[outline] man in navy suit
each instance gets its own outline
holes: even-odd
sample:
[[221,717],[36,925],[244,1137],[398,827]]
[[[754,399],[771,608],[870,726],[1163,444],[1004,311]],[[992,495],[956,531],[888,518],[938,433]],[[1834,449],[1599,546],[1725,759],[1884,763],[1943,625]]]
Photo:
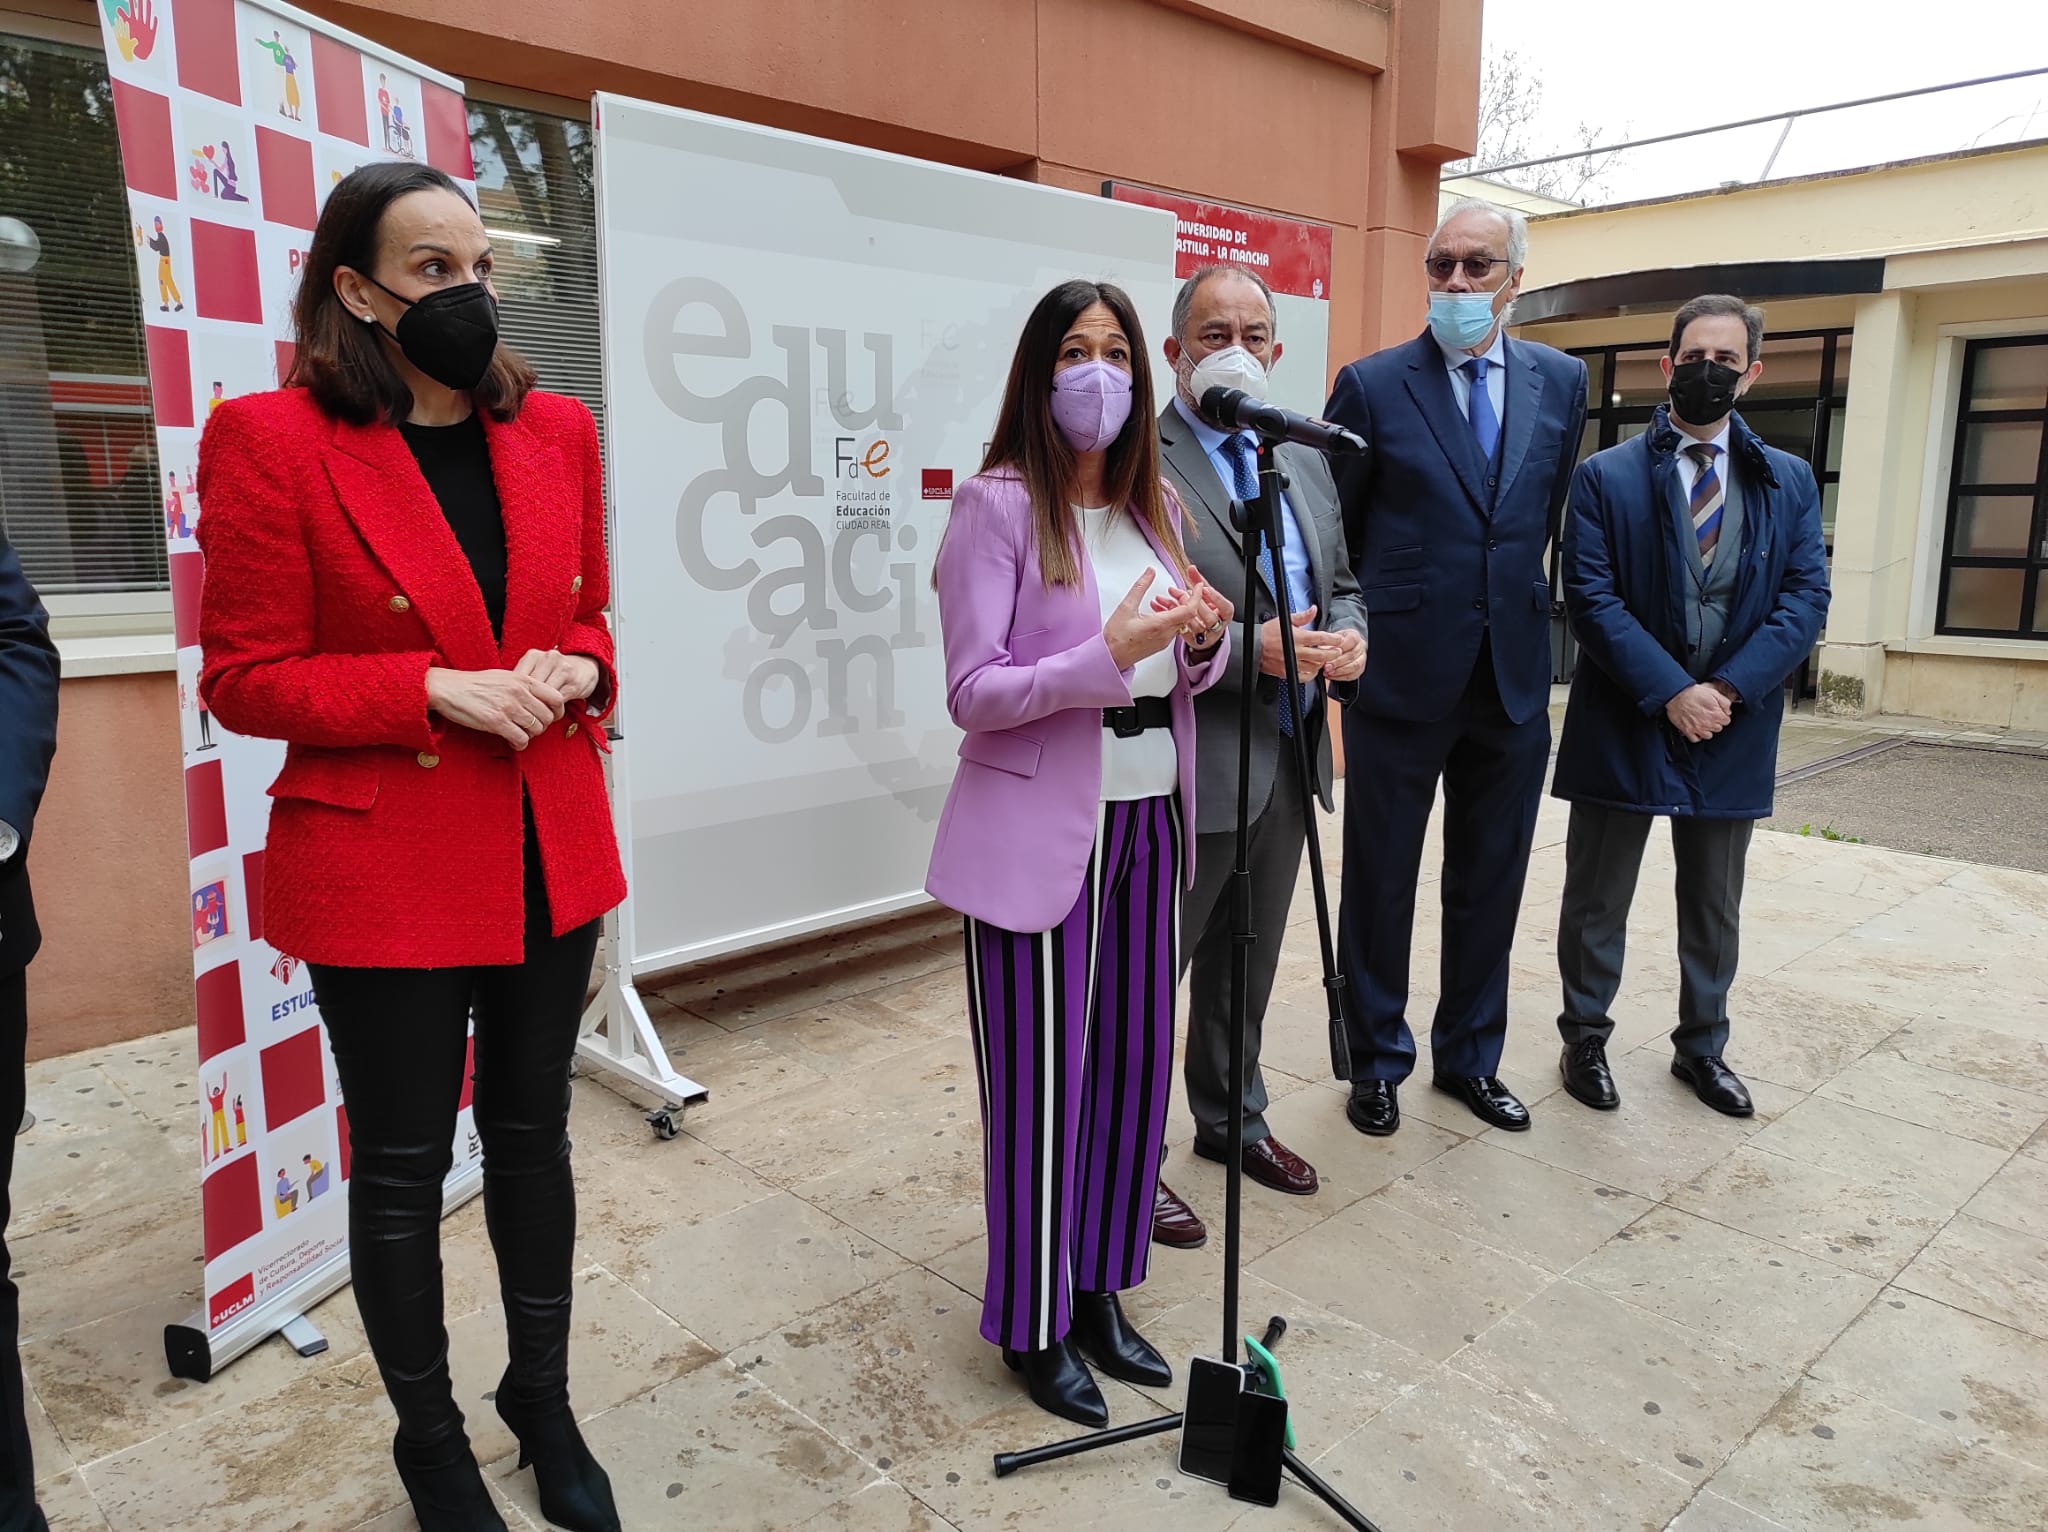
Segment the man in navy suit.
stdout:
[[1574,468],[1586,409],[1587,369],[1577,358],[1503,333],[1523,276],[1528,231],[1521,214],[1470,199],[1447,211],[1427,247],[1428,329],[1416,339],[1352,363],[1341,371],[1325,414],[1369,441],[1368,455],[1340,460],[1338,475],[1348,542],[1373,628],[1374,655],[1344,720],[1346,771],[1341,945],[1353,1066],[1349,1119],[1360,1132],[1385,1136],[1399,1128],[1398,1084],[1413,1071],[1417,1051],[1407,1018],[1409,955],[1422,845],[1440,781],[1445,801],[1440,990],[1431,1031],[1433,1085],[1458,1097],[1484,1122],[1512,1131],[1528,1127],[1529,1113],[1497,1076],[1505,1035],[1510,953],[1549,749],[1550,591],[1544,561]]
[[0,529],[0,1532],[47,1532],[47,1523],[37,1504],[18,1353],[19,1303],[4,1240],[16,1130],[25,1111],[26,967],[40,945],[25,861],[35,813],[43,794],[56,741],[59,659],[47,630],[47,617],[4,534]]

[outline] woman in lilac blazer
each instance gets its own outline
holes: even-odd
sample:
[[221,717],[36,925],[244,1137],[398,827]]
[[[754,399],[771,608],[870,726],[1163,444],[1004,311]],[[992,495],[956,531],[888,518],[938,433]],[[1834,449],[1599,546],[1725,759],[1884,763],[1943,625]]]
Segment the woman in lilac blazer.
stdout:
[[967,979],[984,1123],[989,1254],[981,1329],[1045,1409],[1087,1426],[1107,1423],[1104,1399],[1077,1350],[1119,1380],[1165,1387],[1172,1370],[1124,1318],[1115,1295],[1144,1281],[1171,1073],[1178,966],[1178,901],[1190,875],[1184,828],[1194,815],[1194,697],[1226,664],[1231,604],[1186,563],[1179,502],[1160,475],[1148,353],[1129,299],[1115,286],[1075,280],[1046,294],[1025,324],[983,470],[959,488],[936,564],[951,717],[966,733],[933,855],[926,889],[965,915]]

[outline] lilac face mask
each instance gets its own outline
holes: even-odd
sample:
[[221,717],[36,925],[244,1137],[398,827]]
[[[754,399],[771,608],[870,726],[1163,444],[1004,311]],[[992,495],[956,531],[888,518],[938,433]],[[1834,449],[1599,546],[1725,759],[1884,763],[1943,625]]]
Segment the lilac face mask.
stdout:
[[1063,436],[1076,452],[1091,452],[1104,449],[1117,439],[1129,418],[1133,403],[1131,375],[1107,362],[1095,360],[1066,369],[1053,377],[1052,415]]

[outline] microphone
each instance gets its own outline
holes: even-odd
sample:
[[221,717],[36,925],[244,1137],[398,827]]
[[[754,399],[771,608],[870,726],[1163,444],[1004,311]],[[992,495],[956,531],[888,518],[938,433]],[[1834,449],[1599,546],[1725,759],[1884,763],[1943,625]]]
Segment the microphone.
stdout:
[[1323,420],[1301,415],[1257,399],[1242,390],[1217,386],[1205,391],[1197,409],[1204,420],[1222,430],[1250,429],[1269,440],[1290,442],[1330,454],[1364,453],[1369,445],[1355,433]]

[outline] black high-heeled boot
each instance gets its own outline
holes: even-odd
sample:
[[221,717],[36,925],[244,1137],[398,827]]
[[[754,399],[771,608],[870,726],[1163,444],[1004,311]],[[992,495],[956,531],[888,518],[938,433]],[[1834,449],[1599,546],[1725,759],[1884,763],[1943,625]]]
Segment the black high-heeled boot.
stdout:
[[1006,1366],[1024,1376],[1032,1400],[1046,1411],[1086,1427],[1099,1428],[1109,1423],[1108,1408],[1091,1374],[1063,1338],[1046,1348],[1021,1352],[1004,1347],[1002,1354]]
[[466,1434],[463,1416],[454,1401],[445,1345],[433,1365],[417,1376],[382,1368],[386,1391],[401,1422],[393,1443],[393,1459],[423,1532],[507,1532],[506,1525],[489,1496]]
[[501,1381],[495,1401],[498,1413],[520,1441],[519,1468],[533,1468],[540,1508],[546,1520],[568,1532],[622,1532],[609,1477],[585,1444],[565,1397],[552,1406],[534,1408],[522,1404],[511,1390],[512,1377],[509,1371]]
[[1123,1315],[1116,1293],[1074,1292],[1072,1302],[1073,1319],[1070,1340],[1107,1375],[1127,1383],[1162,1388],[1172,1385],[1173,1371],[1156,1349],[1142,1337]]
[[491,1499],[465,1434],[459,1428],[452,1437],[425,1443],[415,1442],[400,1431],[393,1443],[394,1461],[422,1532],[507,1532],[507,1527]]

